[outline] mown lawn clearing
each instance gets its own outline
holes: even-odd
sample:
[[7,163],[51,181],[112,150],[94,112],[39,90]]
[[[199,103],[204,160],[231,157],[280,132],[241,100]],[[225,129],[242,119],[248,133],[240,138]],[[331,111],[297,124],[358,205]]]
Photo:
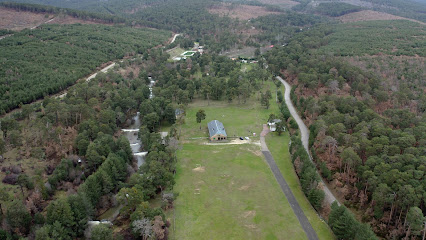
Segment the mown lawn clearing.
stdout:
[[[306,235],[291,208],[263,157],[258,144],[259,134],[270,113],[278,114],[278,107],[272,98],[270,109],[266,109],[260,105],[256,94],[244,104],[238,104],[237,99],[233,102],[198,100],[190,104],[186,111],[185,123],[180,126],[182,149],[178,151],[178,160],[176,178],[176,183],[174,189],[179,195],[175,202],[174,214],[169,212],[168,216],[172,221],[171,234],[172,239],[307,239]],[[208,138],[207,123],[215,118],[223,123],[228,136],[250,136],[252,143],[221,145],[206,145],[208,141],[200,137]],[[196,122],[195,114],[200,109],[205,110],[206,118],[200,124]],[[274,97],[276,86],[271,82],[266,82],[262,91],[270,89]],[[257,133],[254,139],[252,132]]]
[[179,163],[177,169],[175,190],[179,195],[175,203],[175,226],[174,239],[306,239],[306,236],[290,206],[267,165],[264,161],[260,151],[259,146],[246,144],[242,145],[222,145],[216,146],[191,143],[184,145],[182,150],[178,154]]

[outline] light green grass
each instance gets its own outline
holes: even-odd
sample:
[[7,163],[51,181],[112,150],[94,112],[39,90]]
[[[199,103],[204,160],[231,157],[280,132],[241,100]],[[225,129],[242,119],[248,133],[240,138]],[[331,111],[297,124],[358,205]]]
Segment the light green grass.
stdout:
[[166,52],[170,55],[171,58],[179,56],[183,53],[185,52],[185,50],[179,47],[175,48],[174,48],[169,51]]
[[[174,239],[306,239],[306,236],[280,188],[267,165],[261,156],[258,145],[201,145],[197,143],[184,144],[183,148],[178,154],[179,163],[177,170],[175,191],[179,192],[179,196],[175,203],[175,225]],[[194,171],[198,164],[206,169],[202,172]]]
[[[266,123],[270,113],[279,114],[279,109],[278,104],[275,103],[275,97],[276,87],[273,82],[269,81],[270,82],[265,82],[262,91],[265,92],[268,88],[272,93],[273,97],[270,101],[270,105],[269,109],[265,109],[260,103],[258,99],[259,95],[258,93],[254,94],[246,103],[238,103],[238,99],[234,99],[233,102],[229,103],[225,101],[218,101],[196,100],[187,107],[186,111],[185,124],[181,126],[182,130],[182,136],[185,138],[204,137],[208,137],[207,123],[213,120],[219,120],[224,124],[228,137],[239,136],[253,136],[252,132],[256,133],[257,140],[262,129],[262,124]],[[206,119],[201,122],[201,131],[200,128],[200,124],[196,123],[196,112],[201,109],[205,110],[206,115]],[[283,87],[279,89],[284,93],[284,89]]]
[[182,56],[191,56],[197,52],[194,51],[184,51],[186,52],[182,53]]
[[254,66],[253,65],[255,64],[249,63],[241,63],[241,70],[244,72],[250,71]]
[[[171,239],[308,239],[268,166],[261,153],[259,144],[225,145],[205,145],[208,140],[200,139],[190,139],[196,137],[207,137],[207,122],[216,119],[222,121],[229,136],[253,136],[248,130],[259,134],[270,113],[278,113],[278,108],[272,99],[270,109],[265,109],[261,107],[256,94],[244,104],[238,104],[238,99],[231,103],[223,101],[210,101],[198,100],[190,104],[186,112],[185,124],[181,125],[183,147],[178,153],[178,160],[175,186],[174,191],[180,193],[175,203],[175,212],[169,211],[167,217],[172,221],[171,234]],[[206,113],[206,119],[202,121],[200,131],[200,124],[196,123],[195,113],[200,109],[204,109]],[[275,90],[275,86],[271,81],[264,85],[263,92],[267,89]],[[203,167],[202,171],[193,170],[199,166]],[[251,138],[255,142],[259,142],[258,138]]]
[[292,164],[288,148],[289,140],[289,136],[287,132],[279,136],[275,133],[271,133],[267,135],[266,140],[269,149],[280,170],[298,202],[308,219],[320,239],[335,239],[335,238],[331,230],[326,223],[322,220],[320,218],[307,199],[302,191],[298,178]]

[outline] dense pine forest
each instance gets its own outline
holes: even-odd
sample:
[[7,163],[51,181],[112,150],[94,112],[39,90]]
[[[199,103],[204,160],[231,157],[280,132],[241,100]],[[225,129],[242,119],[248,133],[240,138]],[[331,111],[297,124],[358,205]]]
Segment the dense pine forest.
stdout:
[[[312,206],[326,222],[337,239],[421,239],[425,233],[426,197],[426,96],[425,68],[426,46],[425,5],[420,2],[395,0],[327,1],[318,3],[308,0],[296,0],[287,8],[269,0],[250,1],[184,0],[67,1],[23,0],[17,3],[2,1],[0,6],[17,16],[22,12],[45,15],[45,21],[59,16],[73,18],[69,23],[45,23],[19,31],[0,29],[0,136],[1,183],[0,188],[0,239],[170,239],[174,231],[174,200],[180,196],[174,189],[179,162],[178,154],[186,140],[181,138],[181,126],[193,116],[185,116],[185,111],[200,101],[241,104],[256,98],[266,110],[272,104],[278,104],[279,113],[270,116],[270,121],[278,117],[291,136],[290,157],[299,181],[298,185]],[[310,153],[304,150],[297,124],[284,101],[281,84],[274,76],[280,76],[292,85],[291,100],[310,131],[309,141]],[[135,121],[141,124],[133,136],[141,141],[140,152],[146,152],[145,162],[139,169],[133,155],[132,144],[122,130],[134,125]],[[322,179],[342,205],[326,203]],[[107,73],[100,73],[93,79],[86,81],[87,77],[113,61],[117,64]],[[191,57],[181,58],[180,51],[191,50],[197,52]],[[92,225],[95,220],[112,219],[110,223]],[[276,92],[262,91],[269,84],[276,88]],[[177,33],[181,35],[171,44],[170,39]],[[367,15],[378,11],[380,16]],[[66,91],[61,97],[54,95]],[[249,17],[244,11],[252,11]]]
[[[406,82],[392,82],[372,72],[365,72],[360,69],[333,57],[327,57],[314,51],[315,47],[311,45],[310,39],[327,38],[327,30],[307,33],[287,46],[268,53],[268,62],[273,65],[278,72],[295,84],[292,98],[307,122],[311,123],[310,144],[312,148],[311,152],[322,175],[338,188],[340,193],[349,206],[359,209],[364,209],[363,220],[372,222],[375,232],[387,238],[399,238],[406,233],[407,221],[411,221],[416,230],[413,235],[419,235],[422,225],[417,219],[421,219],[425,204],[424,165],[425,138],[424,105],[424,82],[419,85]],[[322,46],[316,46],[320,49],[334,46],[332,41],[329,46],[325,41]],[[420,70],[419,74],[412,80],[424,77],[424,71]],[[394,84],[399,84],[398,90],[391,90]],[[352,237],[343,237],[349,239],[356,236],[354,231]],[[412,50],[409,46],[401,49]],[[297,63],[293,58],[297,56]]]
[[0,73],[1,82],[0,92],[1,97],[0,112],[5,113],[23,104],[29,103],[45,96],[59,92],[72,85],[79,79],[87,75],[102,64],[109,61],[140,53],[167,40],[170,36],[169,32],[94,25],[72,25],[66,26],[50,25],[33,30],[26,30],[0,41],[0,47],[2,51]]

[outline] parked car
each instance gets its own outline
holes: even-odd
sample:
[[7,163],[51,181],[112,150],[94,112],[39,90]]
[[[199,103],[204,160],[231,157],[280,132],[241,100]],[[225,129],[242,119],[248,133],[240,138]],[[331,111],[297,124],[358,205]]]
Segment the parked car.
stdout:
[[240,140],[244,140],[244,138],[243,137],[239,137]]

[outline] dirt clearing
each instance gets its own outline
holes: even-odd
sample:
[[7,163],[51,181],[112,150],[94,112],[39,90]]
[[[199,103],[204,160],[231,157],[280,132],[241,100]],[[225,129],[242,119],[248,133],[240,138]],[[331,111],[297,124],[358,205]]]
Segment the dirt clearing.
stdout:
[[337,18],[338,19],[345,23],[350,22],[366,21],[383,20],[407,20],[419,23],[424,25],[425,23],[415,20],[397,16],[391,14],[385,13],[369,10],[359,11],[361,12],[350,13]]
[[[20,31],[26,28],[32,28],[45,23],[48,24],[78,24],[76,23],[85,24],[97,24],[114,25],[112,24],[106,24],[105,22],[93,20],[84,20],[76,18],[66,15],[60,15],[56,16],[52,14],[42,13],[35,13],[24,11],[17,11],[13,9],[4,8],[0,7],[0,29],[7,29],[16,31]],[[53,19],[50,21],[48,20]]]
[[18,11],[6,8],[0,7],[0,29],[7,29],[11,30],[18,31],[22,30],[26,28],[31,28],[38,25],[43,23],[53,17],[53,15],[37,13]]
[[105,22],[101,21],[89,20],[85,20],[76,18],[66,15],[58,16],[56,16],[53,21],[49,22],[49,24],[78,24],[76,23],[85,24],[99,24],[110,25],[114,25],[112,24],[106,24]]
[[299,3],[294,1],[288,0],[260,0],[258,1],[264,4],[266,4],[275,5],[285,9],[289,9],[299,4]]
[[227,16],[231,18],[238,18],[241,20],[246,20],[256,18],[262,16],[273,14],[278,14],[277,12],[273,12],[266,10],[266,8],[258,6],[238,5],[224,4],[220,4],[214,6],[207,10],[213,14],[217,14],[221,16]]
[[197,172],[205,172],[205,167],[203,166],[204,167],[198,166],[200,167],[197,167],[193,169],[192,170],[192,171]]

